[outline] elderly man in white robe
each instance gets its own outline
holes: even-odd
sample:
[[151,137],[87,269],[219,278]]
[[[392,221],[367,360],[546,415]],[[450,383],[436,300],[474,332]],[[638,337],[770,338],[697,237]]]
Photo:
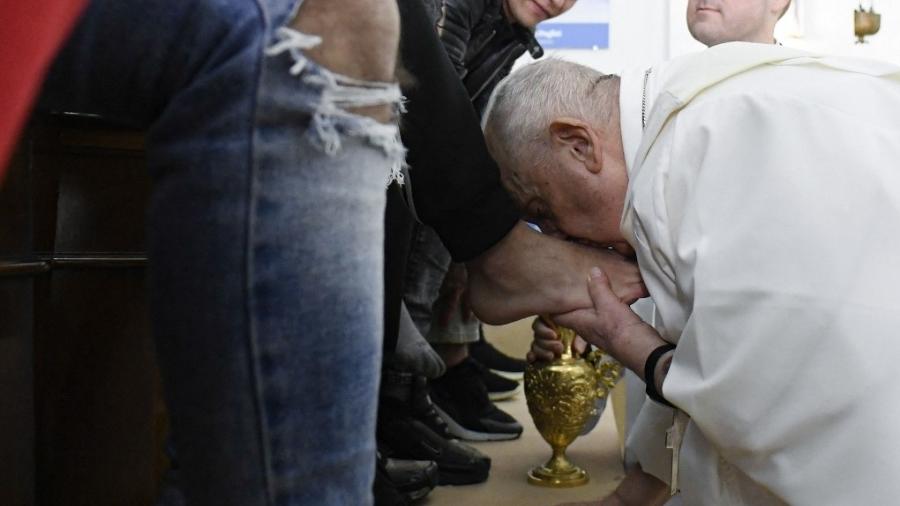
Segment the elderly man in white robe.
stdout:
[[[694,39],[709,47],[728,42],[742,41],[768,44],[777,42],[774,35],[776,25],[790,7],[790,0],[688,0],[685,15],[688,29]],[[612,496],[625,495],[641,489],[659,489],[658,501],[647,498],[639,502],[645,506],[663,502],[665,485],[643,472],[642,468],[653,468],[660,469],[661,465],[671,465],[671,456],[666,452],[647,452],[652,448],[661,447],[660,422],[654,414],[655,408],[651,401],[645,399],[644,384],[630,372],[626,375],[627,395],[625,462],[627,472],[626,479]],[[650,298],[638,302],[631,307],[644,321],[653,324],[655,309]],[[543,331],[547,339],[558,339],[552,329],[536,319],[536,337]],[[538,352],[543,351],[540,346],[550,344],[551,353],[556,351],[555,343],[536,339],[535,347]],[[682,504],[678,495],[664,504],[668,506],[678,506]],[[642,453],[644,462],[640,462],[636,457],[636,453]],[[640,415],[645,402],[648,406],[644,415]]]
[[[687,420],[683,440],[675,442],[678,485],[687,504],[891,504],[900,496],[900,383],[894,380],[896,357],[900,356],[900,233],[900,170],[900,68],[888,64],[811,54],[772,45],[729,43],[634,74],[607,77],[585,67],[554,60],[523,67],[497,88],[485,116],[485,132],[505,184],[527,216],[544,230],[583,243],[635,253],[649,291],[658,308],[656,331],[610,293],[604,273],[592,270],[588,284],[596,307],[554,317],[557,323],[572,327],[589,341],[606,349],[647,382],[656,412],[643,411],[664,430],[674,419]],[[661,481],[672,482],[670,469],[644,469]],[[664,449],[659,440],[638,451],[650,453]]]

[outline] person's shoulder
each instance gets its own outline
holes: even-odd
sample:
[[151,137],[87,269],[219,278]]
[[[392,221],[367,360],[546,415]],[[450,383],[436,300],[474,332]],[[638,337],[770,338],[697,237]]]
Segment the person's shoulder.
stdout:
[[502,3],[498,0],[440,0],[441,10],[444,14],[450,13],[459,19],[465,19],[473,25],[479,23],[487,17],[492,17],[497,14],[502,14]]
[[807,55],[805,52],[768,44],[760,44],[740,42],[732,42],[718,45],[708,49],[678,57],[665,63],[666,70],[659,86],[660,90],[674,97],[681,103],[689,103],[699,95],[727,83],[731,83],[745,75],[758,73],[761,69],[772,64],[798,58]]

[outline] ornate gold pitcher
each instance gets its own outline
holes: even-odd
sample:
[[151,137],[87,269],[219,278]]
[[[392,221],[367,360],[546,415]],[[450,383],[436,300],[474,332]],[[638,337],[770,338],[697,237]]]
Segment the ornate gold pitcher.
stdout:
[[559,488],[583,485],[590,480],[586,471],[571,463],[565,455],[565,450],[579,435],[590,416],[595,413],[596,400],[606,396],[621,374],[621,366],[601,350],[594,350],[587,359],[577,358],[573,348],[575,334],[573,330],[557,326],[556,330],[563,342],[565,351],[561,357],[551,362],[534,362],[526,368],[524,379],[525,393],[529,411],[539,432],[552,448],[553,455],[545,464],[533,468],[528,474],[528,482],[536,485]]

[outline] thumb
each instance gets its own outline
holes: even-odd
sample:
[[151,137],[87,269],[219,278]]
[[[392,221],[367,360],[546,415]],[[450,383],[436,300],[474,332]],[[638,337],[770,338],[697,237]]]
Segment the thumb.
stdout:
[[614,293],[611,288],[609,279],[601,269],[597,267],[593,267],[590,271],[590,275],[588,279],[588,291],[593,303],[595,309],[605,306],[613,302],[619,302],[618,298]]
[[590,327],[591,323],[595,321],[598,314],[608,306],[612,300],[618,303],[619,301],[618,297],[612,292],[609,279],[602,270],[597,267],[592,267],[588,279],[588,292],[592,302],[592,307],[579,309],[566,313],[554,315],[553,319],[556,323],[570,328],[581,329]]

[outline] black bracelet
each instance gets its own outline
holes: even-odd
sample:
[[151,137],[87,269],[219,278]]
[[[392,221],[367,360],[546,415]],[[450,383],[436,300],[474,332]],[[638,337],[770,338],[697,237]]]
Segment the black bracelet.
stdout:
[[661,393],[656,389],[655,382],[655,372],[659,359],[668,352],[676,348],[675,344],[667,343],[656,348],[651,352],[646,361],[644,367],[644,376],[646,384],[646,393],[649,398],[657,402],[670,407],[675,407],[662,397]]

